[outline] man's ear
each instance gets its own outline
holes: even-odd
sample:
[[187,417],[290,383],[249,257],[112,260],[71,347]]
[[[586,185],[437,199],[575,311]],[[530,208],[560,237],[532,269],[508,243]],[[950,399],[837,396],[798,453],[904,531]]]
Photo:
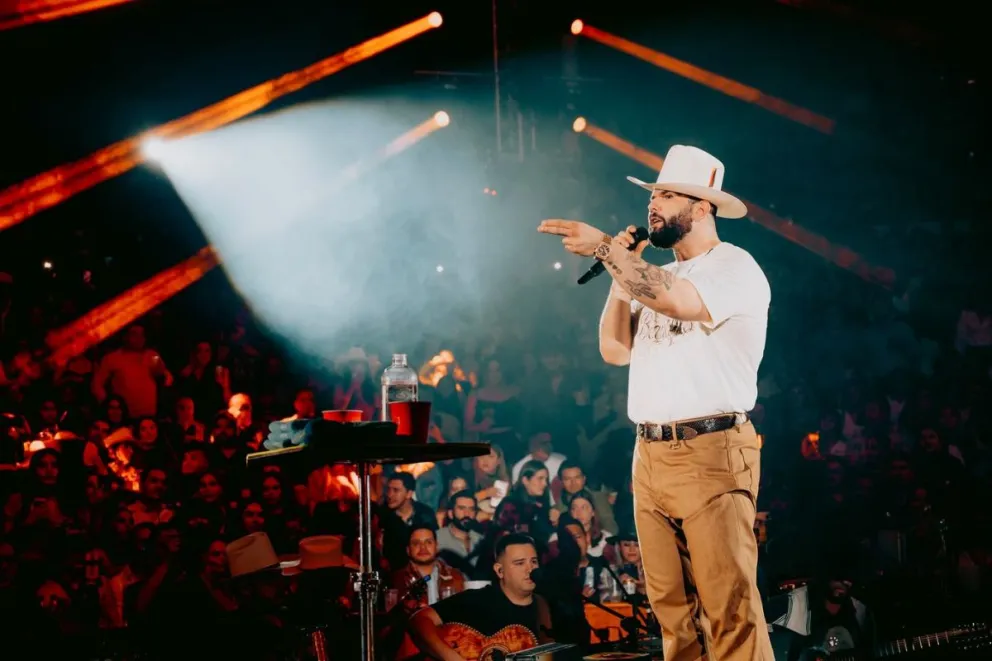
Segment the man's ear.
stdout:
[[503,579],[503,568],[502,564],[497,562],[498,563],[494,563],[493,568],[498,578]]

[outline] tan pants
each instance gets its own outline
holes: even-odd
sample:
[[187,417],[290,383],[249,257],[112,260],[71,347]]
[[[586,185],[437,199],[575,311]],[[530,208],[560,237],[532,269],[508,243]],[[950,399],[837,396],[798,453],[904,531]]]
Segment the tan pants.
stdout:
[[663,630],[665,661],[695,661],[708,652],[708,661],[774,661],[756,580],[757,545],[753,530],[760,471],[760,452],[753,424],[747,423],[727,431],[701,435],[693,439],[673,442],[637,440],[634,458],[633,473],[636,524],[645,573],[647,593],[654,612]]

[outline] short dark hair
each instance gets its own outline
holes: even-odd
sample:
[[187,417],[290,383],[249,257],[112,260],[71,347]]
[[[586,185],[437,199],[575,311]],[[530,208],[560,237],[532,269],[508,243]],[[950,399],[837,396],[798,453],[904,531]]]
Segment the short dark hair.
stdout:
[[448,509],[454,509],[458,499],[471,499],[475,505],[476,501],[474,494],[469,489],[465,489],[457,492],[448,498]]
[[416,487],[416,478],[411,473],[400,471],[396,471],[389,479],[387,483],[397,480],[401,481],[407,491],[413,491]]
[[495,545],[494,552],[494,560],[498,562],[505,552],[508,547],[516,545],[529,545],[536,550],[537,546],[533,538],[527,535],[519,533],[509,533],[498,539]]
[[585,472],[581,465],[577,461],[570,459],[565,459],[560,465],[558,470],[557,477],[561,478],[565,470],[578,468],[582,474],[585,475]]
[[414,523],[409,529],[407,539],[407,543],[408,545],[413,536],[416,531],[421,530],[428,530],[431,534],[432,538],[436,541],[437,539],[436,532],[435,528],[425,523]]

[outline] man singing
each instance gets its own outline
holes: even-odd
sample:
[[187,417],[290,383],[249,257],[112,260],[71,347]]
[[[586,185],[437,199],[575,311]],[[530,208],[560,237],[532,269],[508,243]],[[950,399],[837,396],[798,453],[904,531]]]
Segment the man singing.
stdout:
[[[757,372],[764,351],[770,291],[765,275],[749,253],[718,238],[715,217],[738,218],[747,215],[744,203],[721,190],[725,166],[700,148],[673,145],[654,184],[627,178],[652,193],[648,206],[649,240],[655,247],[674,250],[676,261],[661,268],[647,263],[640,257],[648,241],[632,247],[634,226],[612,238],[578,221],[546,220],[538,231],[558,235],[569,252],[600,259],[614,280],[600,324],[600,351],[607,364],[629,365],[628,415],[638,425],[633,472],[637,532],[643,554],[647,593],[664,635],[664,654],[667,661],[695,661],[708,652],[709,661],[771,661],[773,657],[756,581],[757,547],[753,531],[760,465],[758,437],[746,413],[756,404]],[[706,636],[700,620],[700,606],[706,622]]]

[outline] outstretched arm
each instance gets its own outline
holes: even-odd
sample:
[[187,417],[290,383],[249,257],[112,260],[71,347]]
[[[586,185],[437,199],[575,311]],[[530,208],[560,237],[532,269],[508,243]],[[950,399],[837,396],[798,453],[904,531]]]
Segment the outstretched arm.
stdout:
[[673,319],[688,321],[711,322],[710,314],[694,285],[687,280],[678,278],[671,272],[646,262],[639,256],[629,251],[621,235],[613,239],[609,253],[604,260],[612,277],[633,299],[638,301],[648,308]]

